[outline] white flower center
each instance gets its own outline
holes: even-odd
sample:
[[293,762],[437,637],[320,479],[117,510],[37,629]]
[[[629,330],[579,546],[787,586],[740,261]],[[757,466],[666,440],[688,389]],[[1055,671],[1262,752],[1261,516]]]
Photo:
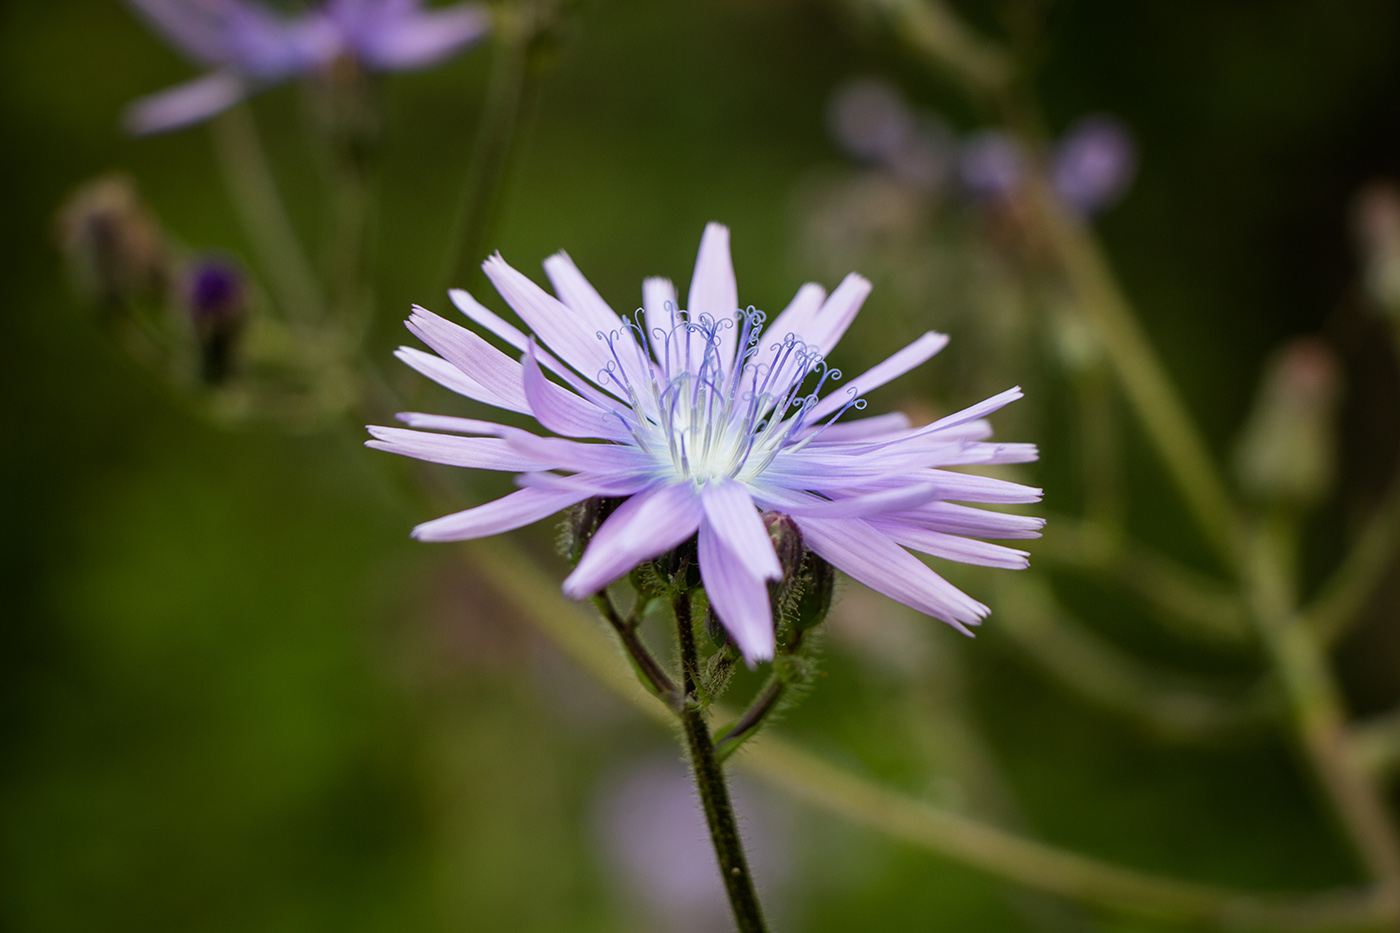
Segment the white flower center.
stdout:
[[[821,355],[793,334],[765,345],[761,338],[764,314],[752,308],[736,312],[735,318],[715,320],[704,314],[692,321],[687,313],[670,308],[671,328],[653,328],[650,344],[657,353],[643,384],[620,359],[605,375],[627,391],[635,422],[631,427],[636,445],[654,455],[659,470],[700,483],[728,477],[747,483],[760,475],[779,452],[803,446],[813,438],[806,419],[826,381],[840,378],[840,371],[828,367]],[[853,399],[831,418],[832,422],[852,406],[864,408],[864,400]],[[628,328],[643,346],[648,344],[638,325],[629,322]],[[814,374],[818,380],[809,393],[801,394],[802,385]],[[607,338],[617,359],[619,334]],[[736,342],[723,339],[737,327]]]

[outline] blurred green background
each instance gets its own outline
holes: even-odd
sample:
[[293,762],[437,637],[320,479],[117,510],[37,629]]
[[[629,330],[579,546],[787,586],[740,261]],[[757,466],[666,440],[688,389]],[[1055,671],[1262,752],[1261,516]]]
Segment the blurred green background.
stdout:
[[[0,7],[0,167],[6,212],[0,234],[4,612],[0,624],[0,927],[15,930],[724,930],[724,915],[677,917],[637,896],[610,844],[606,799],[633,762],[678,761],[673,738],[611,700],[491,596],[450,547],[417,545],[406,534],[425,515],[353,424],[299,436],[207,426],[118,353],[65,283],[52,217],[78,182],[116,167],[132,173],[163,222],[189,246],[253,259],[216,175],[206,129],[132,141],[116,125],[124,104],[193,74],[113,0],[15,0]],[[1247,413],[1264,356],[1286,337],[1322,331],[1346,364],[1342,482],[1306,545],[1311,581],[1335,564],[1341,543],[1385,483],[1400,443],[1396,373],[1382,323],[1361,306],[1347,212],[1362,184],[1400,174],[1400,6],[1380,0],[1213,3],[1071,0],[964,7],[989,31],[1032,15],[1044,22],[1031,44],[1052,132],[1086,112],[1111,111],[1132,127],[1142,158],[1134,189],[1096,225],[1156,344],[1222,460]],[[949,409],[1019,381],[1031,398],[998,426],[1004,438],[1041,443],[1046,459],[1024,475],[1047,488],[1046,511],[1076,509],[1075,432],[1062,385],[1043,365],[1000,357],[976,321],[1022,288],[965,204],[938,214],[941,281],[925,296],[900,292],[897,249],[875,269],[812,240],[812,216],[856,173],[824,128],[831,91],[853,77],[879,75],[965,130],[980,120],[951,86],[912,62],[886,35],[833,3],[595,1],[581,7],[564,31],[505,193],[494,246],[528,272],[563,247],[619,311],[639,304],[641,277],[661,273],[685,283],[705,221],[731,225],[742,301],[776,311],[801,282],[869,270],[878,286],[839,361],[852,373],[929,327],[951,332],[954,343],[919,375],[874,400]],[[1057,844],[1166,874],[1258,888],[1308,890],[1357,878],[1356,869],[1287,743],[1267,732],[1204,747],[1163,741],[1058,687],[990,622],[974,642],[850,587],[829,639],[825,678],[780,728],[839,762],[946,805],[984,814]],[[1038,897],[749,787],[750,825],[774,852],[758,869],[781,930],[1156,930]],[[388,366],[410,301],[445,310],[437,282],[450,210],[463,179],[492,53],[484,48],[435,70],[389,78],[374,269],[378,305],[372,352]],[[1373,713],[1398,699],[1400,587],[1392,585],[1339,655],[1354,707]],[[1115,594],[1064,586],[1097,631],[1145,653],[1228,678],[1253,670],[1249,659],[1193,655]],[[254,106],[298,224],[315,233],[314,184],[296,88],[262,95]],[[1130,433],[1131,527],[1187,561],[1208,566],[1145,444]],[[549,523],[518,537],[548,555]],[[413,404],[452,411],[441,395]]]

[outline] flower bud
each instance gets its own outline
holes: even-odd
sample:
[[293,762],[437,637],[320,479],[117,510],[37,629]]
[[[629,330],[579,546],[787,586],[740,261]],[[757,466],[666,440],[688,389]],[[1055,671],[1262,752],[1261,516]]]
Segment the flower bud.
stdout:
[[611,497],[594,497],[574,505],[567,510],[557,541],[557,548],[560,554],[568,560],[571,565],[577,565],[587,546],[603,521],[622,503],[623,499]]
[[1334,421],[1340,394],[1340,376],[1336,360],[1326,345],[1315,338],[1301,338],[1286,346],[1268,365],[1237,451],[1236,466],[1241,488],[1258,502],[1302,506],[1315,503],[1331,490],[1335,452]]
[[1114,118],[1104,115],[1085,117],[1075,123],[1056,146],[1051,159],[1050,176],[1053,188],[1060,197],[1080,214],[1091,215],[1111,206],[1121,198],[1131,184],[1136,171],[1137,153],[1133,138],[1124,125]]
[[83,185],[68,199],[57,217],[58,240],[82,292],[108,310],[116,310],[133,301],[158,302],[164,298],[171,278],[166,245],[159,225],[140,197],[133,181],[125,175],[115,174],[98,178]]
[[185,305],[199,348],[201,377],[207,384],[216,385],[224,381],[232,369],[236,345],[245,320],[246,302],[246,282],[242,270],[233,263],[216,255],[195,261],[188,270],[185,294]]
[[794,520],[790,516],[774,511],[764,511],[761,516],[767,529],[783,573],[782,580],[775,585],[787,585],[801,571],[805,550],[801,532]]
[[801,632],[823,623],[830,609],[834,596],[835,573],[834,568],[814,552],[807,550],[802,573],[802,594],[793,617],[793,626]]
[[1379,307],[1394,318],[1400,318],[1400,189],[1390,182],[1376,182],[1367,186],[1357,197],[1354,209],[1354,224],[1357,240],[1362,252],[1364,283],[1369,296]]

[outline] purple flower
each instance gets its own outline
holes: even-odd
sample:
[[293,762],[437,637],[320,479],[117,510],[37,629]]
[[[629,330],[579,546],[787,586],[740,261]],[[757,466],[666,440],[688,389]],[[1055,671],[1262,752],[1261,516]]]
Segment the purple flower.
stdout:
[[1000,130],[984,130],[970,136],[963,145],[959,168],[963,184],[974,195],[994,200],[1010,199],[1019,191],[1026,168],[1026,157],[1020,146],[1010,134]]
[[1071,206],[1084,215],[1094,214],[1115,203],[1128,190],[1136,170],[1136,149],[1131,135],[1120,121],[1104,114],[1084,118],[1075,123],[1055,147],[1050,164],[1050,178],[1055,191]]
[[406,70],[432,65],[464,49],[484,35],[490,27],[490,15],[484,3],[464,3],[439,10],[424,10],[421,0],[328,0],[298,16],[284,17],[251,0],[128,0],[156,31],[194,63],[214,70],[198,79],[136,101],[126,112],[126,125],[135,133],[159,132],[185,126],[211,117],[255,92],[283,80],[320,71],[340,57],[348,57],[370,70]]
[[711,223],[704,232],[685,312],[670,281],[653,277],[643,284],[643,309],[631,320],[615,314],[563,252],[543,263],[558,299],[495,255],[483,265],[488,278],[534,335],[517,329],[458,289],[451,299],[471,320],[523,353],[518,362],[470,330],[416,307],[406,326],[439,355],[405,347],[396,354],[411,367],[461,395],[535,418],[553,437],[479,420],[411,412],[398,417],[415,430],[371,426],[372,447],[449,465],[518,472],[521,489],[503,498],[419,525],[413,535],[424,541],[449,541],[491,536],[538,520],[596,495],[626,499],[597,530],[563,587],[571,598],[583,598],[697,535],[700,576],[713,608],[750,663],[773,657],[775,637],[767,584],[782,572],[759,510],[776,510],[795,518],[807,547],[857,580],[965,632],[988,613],[904,548],[967,563],[1013,568],[1026,567],[1027,553],[972,538],[1035,538],[1043,520],[977,509],[961,503],[1028,503],[1040,500],[1040,489],[948,469],[967,465],[1028,462],[1037,458],[1034,445],[989,443],[985,416],[1021,396],[1019,387],[917,429],[899,412],[838,423],[841,414],[866,407],[861,396],[927,361],[949,338],[930,331],[838,391],[822,392],[841,375],[823,359],[846,332],[871,288],[865,278],[851,273],[829,296],[820,285],[805,284],[763,337],[763,312],[739,309],[727,227]]

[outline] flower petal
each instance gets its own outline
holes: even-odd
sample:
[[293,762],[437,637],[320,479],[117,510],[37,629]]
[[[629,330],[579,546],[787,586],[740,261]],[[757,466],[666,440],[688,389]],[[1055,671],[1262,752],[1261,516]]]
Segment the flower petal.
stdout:
[[479,39],[489,31],[491,24],[490,11],[484,4],[465,3],[444,9],[428,11],[414,9],[406,15],[383,17],[388,21],[378,24],[381,28],[365,30],[355,37],[355,52],[364,63],[376,70],[403,70],[426,67],[446,59]]
[[686,312],[690,320],[698,322],[707,316],[719,325],[716,334],[716,346],[723,373],[732,371],[737,341],[737,323],[735,319],[738,311],[737,287],[730,250],[730,236],[728,228],[715,222],[708,223],[703,234],[688,295]]
[[675,287],[669,279],[651,276],[643,281],[643,306],[648,337],[657,360],[665,363],[668,337],[678,324],[678,301]]
[[638,383],[639,390],[648,383],[651,372],[650,360],[637,338],[641,336],[634,327],[620,317],[597,292],[565,252],[559,252],[545,261],[544,268],[561,301],[572,310],[590,327],[605,336],[611,352],[615,357],[625,380]]
[[403,346],[397,349],[394,355],[415,370],[457,394],[501,408],[531,415],[528,405],[519,407],[515,400],[507,399],[488,389],[443,358],[415,348]]
[[605,342],[596,336],[596,329],[590,329],[567,307],[526,276],[513,268],[498,253],[483,263],[483,269],[500,294],[536,336],[579,374],[599,385],[605,390],[621,397],[623,393],[604,375],[613,361]]
[[835,412],[851,399],[865,394],[895,379],[925,362],[944,348],[949,341],[949,336],[930,331],[874,367],[847,383],[843,390],[832,392],[815,405],[808,416],[809,421],[817,421]]
[[632,432],[619,413],[597,407],[545,378],[535,358],[535,348],[533,339],[522,361],[524,393],[534,415],[541,425],[553,432],[569,437],[602,438],[613,440],[631,440]]
[[701,577],[708,598],[718,618],[735,641],[751,668],[756,662],[772,659],[774,655],[775,633],[767,583],[752,573],[746,561],[727,546],[729,538],[707,521],[699,527],[698,554]]
[[816,348],[824,355],[830,354],[855,318],[872,288],[871,283],[858,273],[850,273],[829,296],[800,335],[808,345]]
[[1018,570],[1029,566],[1028,552],[960,536],[945,534],[894,519],[874,518],[869,522],[900,545],[922,553],[967,564]]
[[1001,539],[1027,539],[1039,537],[1046,522],[1043,518],[1002,513],[944,501],[935,501],[892,517],[906,522],[949,534]]
[[522,455],[503,440],[495,437],[465,437],[370,425],[368,429],[374,439],[366,442],[366,446],[431,462],[453,466],[516,472],[549,469],[552,465]]
[[756,578],[775,580],[782,578],[783,570],[777,558],[771,538],[748,490],[740,483],[725,479],[707,483],[701,487],[700,493],[707,524],[723,541],[727,549],[733,552]]
[[702,515],[700,500],[693,483],[684,482],[670,485],[659,485],[631,497],[603,522],[592,539],[575,569],[563,583],[564,592],[572,598],[581,599],[593,594],[630,571],[638,564],[674,548],[695,533]]
[[[816,448],[828,444],[842,444],[860,441],[871,441],[880,440],[905,431],[909,428],[910,422],[907,416],[901,412],[890,413],[833,424],[822,429],[819,437],[814,437],[810,443]],[[806,433],[812,433],[818,428],[812,427]]]
[[883,534],[860,519],[799,518],[797,520],[806,544],[822,558],[862,583],[912,608],[946,622],[966,634],[972,634],[965,626],[978,624],[990,612],[986,606],[970,598]]
[[639,474],[598,474],[578,473],[565,476],[548,472],[528,472],[516,477],[517,484],[524,487],[552,490],[587,490],[590,496],[604,496],[608,497],[631,496],[656,483],[655,477]]
[[837,498],[823,498],[792,490],[761,490],[756,494],[766,507],[798,516],[837,518],[861,518],[908,510],[933,500],[938,495],[938,487],[932,484],[916,484],[898,488]]
[[[454,305],[470,319],[523,353],[527,349],[528,341],[526,334],[479,303],[467,291],[460,289],[451,289],[448,294]],[[586,382],[541,347],[537,352],[537,357],[542,366],[558,375],[581,395],[601,407],[618,407],[612,396],[605,395],[590,383]]]
[[217,71],[193,80],[139,99],[127,107],[122,119],[123,125],[128,132],[139,135],[170,131],[202,121],[227,109],[250,95],[254,89],[247,80],[229,71]]
[[530,412],[531,408],[524,390],[522,365],[494,347],[473,331],[452,323],[421,307],[415,305],[405,325],[410,331],[473,381],[484,387],[502,401],[502,407],[519,412]]
[[590,496],[586,490],[548,491],[533,489],[522,489],[485,504],[421,524],[414,529],[412,536],[422,541],[439,542],[466,540],[490,536],[535,522]]

